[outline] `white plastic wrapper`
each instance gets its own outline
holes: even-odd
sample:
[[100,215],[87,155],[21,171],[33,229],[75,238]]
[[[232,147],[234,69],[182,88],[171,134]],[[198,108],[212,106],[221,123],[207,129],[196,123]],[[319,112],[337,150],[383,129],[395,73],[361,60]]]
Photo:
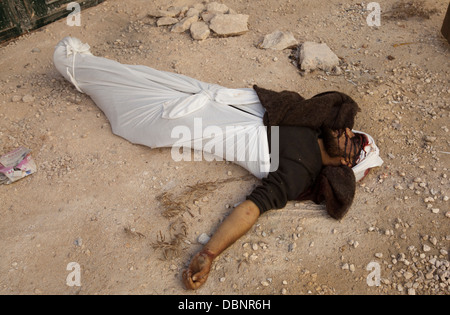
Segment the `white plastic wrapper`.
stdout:
[[10,184],[15,182],[36,172],[37,168],[35,163],[31,156],[31,150],[24,147],[20,147],[0,157],[0,184]]

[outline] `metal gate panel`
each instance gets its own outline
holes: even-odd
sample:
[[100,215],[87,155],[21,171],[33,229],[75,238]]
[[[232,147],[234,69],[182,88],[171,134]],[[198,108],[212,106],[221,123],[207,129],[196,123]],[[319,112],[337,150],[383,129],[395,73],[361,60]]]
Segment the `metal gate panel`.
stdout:
[[20,27],[17,23],[17,17],[15,13],[11,8],[8,0],[0,0],[0,43],[5,39],[11,38],[20,35],[21,33]]
[[71,13],[71,11],[67,10],[67,5],[72,2],[79,3],[81,8],[83,9],[97,5],[105,0],[0,0],[0,42],[2,42],[43,26],[59,19],[65,17]]

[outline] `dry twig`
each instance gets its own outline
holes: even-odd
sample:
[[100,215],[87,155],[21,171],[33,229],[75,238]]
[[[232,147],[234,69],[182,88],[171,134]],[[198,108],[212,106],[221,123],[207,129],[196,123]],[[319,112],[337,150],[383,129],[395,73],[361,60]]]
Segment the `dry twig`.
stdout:
[[131,226],[126,226],[124,229],[124,231],[127,235],[131,236],[136,237],[136,236],[140,238],[145,238],[147,237],[143,234],[135,230],[135,228],[131,228]]
[[163,211],[162,215],[167,218],[172,218],[181,214],[188,211],[192,217],[194,217],[189,206],[192,205],[194,200],[200,199],[204,197],[208,194],[218,189],[224,185],[228,183],[239,181],[247,181],[253,178],[251,175],[246,176],[210,182],[198,183],[192,186],[188,186],[185,192],[180,195],[181,196],[176,197],[171,193],[164,192],[156,198],[161,203],[165,210]]
[[[189,206],[192,205],[194,200],[200,199],[228,183],[239,181],[248,181],[255,177],[250,175],[236,178],[232,178],[210,182],[198,183],[192,186],[187,186],[187,189],[177,197],[171,193],[165,192],[158,196],[157,199],[160,202],[164,209],[162,215],[167,218],[173,218],[178,216],[186,211],[193,217],[194,217]],[[166,240],[166,237],[159,231],[156,242],[152,244],[152,247],[163,251],[163,255],[166,260],[170,259],[178,254],[183,241],[186,239],[187,233],[187,226],[185,222],[180,220],[178,220],[169,226],[170,240]]]
[[170,241],[166,241],[166,237],[162,233],[160,230],[158,235],[157,233],[157,238],[156,242],[152,244],[153,249],[158,249],[163,251],[164,259],[168,260],[179,254],[179,250],[182,243],[186,238],[187,234],[187,224],[183,221],[177,221],[169,226]]

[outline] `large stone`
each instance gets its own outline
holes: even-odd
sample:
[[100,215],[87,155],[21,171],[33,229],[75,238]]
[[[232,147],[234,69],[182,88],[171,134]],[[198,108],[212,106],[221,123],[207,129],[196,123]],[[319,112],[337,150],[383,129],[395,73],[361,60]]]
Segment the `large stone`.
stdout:
[[191,8],[186,12],[185,16],[188,17],[195,16],[199,17],[201,12],[198,10],[194,8]]
[[189,9],[189,7],[185,6],[183,7],[170,7],[167,11],[172,13],[176,15],[174,16],[180,16],[185,14]]
[[156,18],[167,17],[174,17],[177,15],[173,12],[170,12],[166,10],[157,10],[159,11],[151,12],[150,11],[149,16],[152,17]]
[[165,26],[173,25],[179,22],[179,20],[175,18],[169,17],[163,17],[159,19],[158,18],[157,25],[158,27]]
[[277,31],[273,33],[272,34],[266,35],[260,47],[264,49],[281,50],[296,47],[298,44],[297,40],[296,40],[291,32],[287,32]]
[[216,13],[208,12],[206,11],[201,14],[201,16],[204,22],[209,23],[216,15]]
[[248,26],[248,22],[249,16],[240,14],[217,14],[210,22],[210,29],[218,35],[223,37],[236,36],[242,35],[249,31]]
[[192,24],[198,21],[198,16],[193,16],[185,18],[178,23],[173,26],[171,30],[173,32],[178,33],[182,33],[186,31],[190,28]]
[[196,22],[192,24],[190,30],[192,38],[196,40],[204,40],[209,37],[210,33],[210,30],[208,26],[205,22],[199,21],[201,22]]
[[299,65],[301,70],[308,71],[319,69],[326,71],[331,72],[333,68],[339,66],[339,58],[331,50],[325,43],[321,44],[313,42],[306,42],[301,45],[299,52]]
[[212,3],[207,4],[206,9],[207,11],[212,12],[225,14],[226,13],[230,10],[229,9],[225,4],[221,4],[216,2],[212,2]]
[[155,12],[151,12],[148,16],[158,18],[163,17],[171,17],[173,18],[181,15],[187,12],[188,11],[188,7],[170,7],[169,9],[165,10],[159,10]]

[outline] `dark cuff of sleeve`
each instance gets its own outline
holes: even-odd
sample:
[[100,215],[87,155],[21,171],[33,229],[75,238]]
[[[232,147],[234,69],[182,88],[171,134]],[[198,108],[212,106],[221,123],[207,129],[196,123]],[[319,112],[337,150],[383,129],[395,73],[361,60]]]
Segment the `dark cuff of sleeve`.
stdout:
[[247,197],[247,200],[249,200],[256,204],[260,211],[260,215],[261,215],[269,210],[270,209],[267,209],[266,205],[257,198],[256,198],[252,195],[251,195]]

